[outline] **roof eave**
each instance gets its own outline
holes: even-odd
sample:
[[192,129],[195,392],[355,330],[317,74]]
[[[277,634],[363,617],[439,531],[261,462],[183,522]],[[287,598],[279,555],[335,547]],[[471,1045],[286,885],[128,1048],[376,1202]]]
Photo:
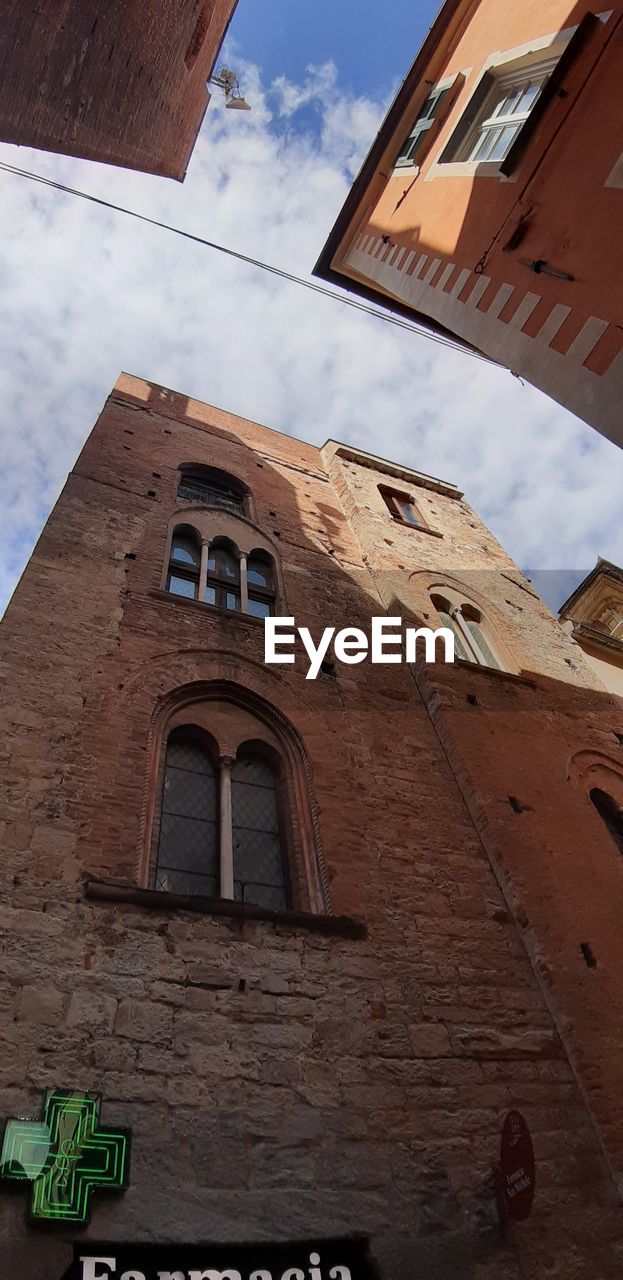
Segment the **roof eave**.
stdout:
[[[343,279],[348,278],[352,285],[358,285],[350,277],[344,277],[333,265],[333,261],[357,213],[375,175],[389,139],[397,127],[431,59],[451,21],[468,0],[445,0],[434,21],[417,55],[383,121],[372,145],[356,177],[312,272],[314,276],[342,285]],[[435,322],[423,316],[421,322],[431,329],[435,326]],[[360,292],[356,286],[353,291]]]

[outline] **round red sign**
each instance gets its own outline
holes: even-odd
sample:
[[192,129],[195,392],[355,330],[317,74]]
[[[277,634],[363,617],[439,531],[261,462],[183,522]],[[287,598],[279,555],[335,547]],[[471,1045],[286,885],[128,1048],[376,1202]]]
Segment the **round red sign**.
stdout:
[[500,1168],[500,1191],[501,1207],[505,1218],[521,1222],[528,1217],[532,1206],[535,1187],[535,1160],[531,1136],[523,1116],[518,1111],[514,1110],[507,1115],[502,1132]]

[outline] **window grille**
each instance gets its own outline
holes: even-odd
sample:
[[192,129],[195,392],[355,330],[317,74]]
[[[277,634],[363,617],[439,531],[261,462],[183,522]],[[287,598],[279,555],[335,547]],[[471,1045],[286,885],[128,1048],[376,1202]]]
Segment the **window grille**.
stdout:
[[202,746],[190,737],[177,736],[169,740],[166,756],[159,842],[154,887],[170,893],[213,896],[217,893],[218,876],[216,775],[211,761]]
[[287,898],[279,826],[275,776],[270,766],[261,759],[245,757],[235,761],[232,770],[232,794],[234,889],[236,900],[278,909],[287,907]]

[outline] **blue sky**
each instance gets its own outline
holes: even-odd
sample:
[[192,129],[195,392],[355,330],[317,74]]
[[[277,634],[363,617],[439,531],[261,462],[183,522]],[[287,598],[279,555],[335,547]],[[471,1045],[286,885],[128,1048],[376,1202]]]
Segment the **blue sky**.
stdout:
[[[0,278],[4,295],[0,316],[0,504],[5,530],[0,542],[0,608],[5,604],[71,467],[121,369],[317,444],[334,437],[456,483],[519,565],[544,573],[537,585],[552,605],[602,556],[623,564],[623,527],[620,520],[623,453],[551,401],[506,373],[180,239],[0,172]],[[241,0],[220,63],[234,66],[253,109],[250,113],[227,112],[218,92],[212,97],[184,184],[60,156],[0,145],[0,157],[308,277],[378,126],[431,21],[434,5],[396,0],[381,12],[367,0],[297,4],[290,0]]]
[[309,64],[319,65],[332,59],[339,68],[341,88],[344,92],[382,100],[396,80],[404,77],[425,34],[440,6],[436,0],[393,0],[382,9],[366,0],[265,0],[240,0],[230,31],[231,37],[240,47],[246,57],[261,66],[267,81],[285,73],[291,81],[302,82]]

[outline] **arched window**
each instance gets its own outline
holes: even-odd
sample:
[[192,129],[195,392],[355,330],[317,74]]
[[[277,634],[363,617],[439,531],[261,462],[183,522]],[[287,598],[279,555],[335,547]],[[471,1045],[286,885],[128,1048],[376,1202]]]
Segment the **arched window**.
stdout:
[[[168,592],[220,608],[240,612],[262,619],[277,612],[277,573],[274,560],[266,550],[258,548],[245,555],[228,536],[207,537],[204,531],[201,540],[195,528],[179,525],[173,532],[165,585]],[[197,523],[201,528],[201,516],[196,514]]]
[[455,637],[455,656],[491,668],[502,669],[502,663],[494,651],[493,643],[483,629],[483,616],[478,609],[458,597],[454,600],[433,593],[431,600],[444,626],[450,627]]
[[619,852],[623,855],[623,811],[609,794],[598,788],[592,788],[589,794],[594,807],[608,830]]
[[466,627],[472,642],[471,646],[478,660],[486,666],[494,668],[501,669],[501,665],[493,651],[485,635],[481,624],[482,616],[476,609],[469,605],[463,604],[460,611],[461,618]]
[[279,910],[290,906],[283,826],[278,804],[279,766],[268,747],[250,742],[239,748],[235,759],[221,757],[216,763],[200,732],[192,726],[175,729],[168,739],[165,759],[159,835],[154,880],[156,888],[169,893],[226,898]]
[[455,656],[468,660],[471,658],[465,645],[463,635],[459,628],[457,623],[450,613],[451,607],[449,603],[438,598],[433,597],[433,602],[437,611],[443,626],[448,628],[454,633],[455,647]]
[[206,582],[204,597],[205,603],[233,610],[241,610],[240,579],[240,559],[234,548],[224,540],[217,540],[211,546],[208,552]]
[[217,788],[216,772],[208,751],[189,727],[174,731],[169,737],[166,753],[158,849],[155,876],[155,887],[166,892],[190,895],[216,896],[218,889]]
[[272,562],[267,554],[261,551],[252,551],[247,563],[248,611],[251,615],[262,618],[274,615],[276,590],[274,567]]
[[232,767],[232,807],[234,895],[237,900],[281,910],[289,905],[278,806],[276,768],[249,746],[242,746]]
[[247,488],[236,478],[219,469],[200,466],[183,467],[178,487],[178,497],[208,506],[220,507],[240,515],[247,514],[246,508]]
[[200,548],[193,531],[183,526],[174,531],[170,552],[166,588],[171,593],[191,598],[197,599],[200,574]]
[[143,881],[164,892],[213,897],[250,905],[265,911],[289,909],[323,913],[330,910],[330,889],[323,857],[308,756],[297,732],[279,711],[250,690],[225,679],[181,687],[166,698],[155,737],[157,756],[149,765],[149,778],[158,777],[157,792],[149,796]]

